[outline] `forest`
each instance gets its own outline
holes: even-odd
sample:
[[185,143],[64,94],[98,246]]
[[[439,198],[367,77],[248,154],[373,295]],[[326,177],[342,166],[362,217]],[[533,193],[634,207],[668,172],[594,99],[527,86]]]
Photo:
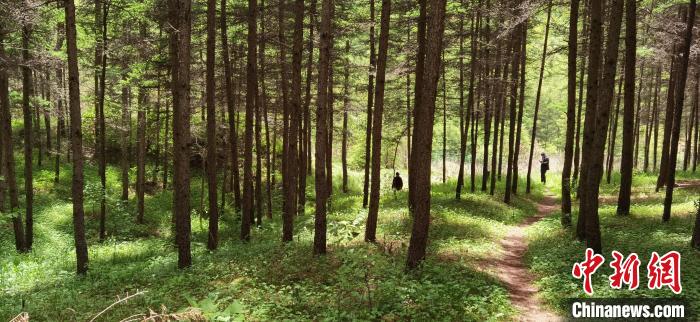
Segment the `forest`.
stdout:
[[569,299],[663,299],[682,302],[689,321],[700,317],[700,281],[700,33],[695,0],[45,0],[0,0],[0,320],[17,321],[405,321],[560,321],[572,316]]

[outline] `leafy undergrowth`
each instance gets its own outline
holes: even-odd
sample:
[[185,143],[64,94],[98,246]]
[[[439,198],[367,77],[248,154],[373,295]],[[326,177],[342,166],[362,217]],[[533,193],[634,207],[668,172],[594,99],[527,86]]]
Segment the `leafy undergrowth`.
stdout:
[[[690,239],[694,223],[694,202],[700,195],[700,187],[675,189],[671,221],[662,224],[663,201],[664,191],[654,193],[655,175],[635,174],[633,182],[633,196],[630,216],[616,216],[616,210],[619,179],[617,175],[611,184],[604,184],[601,188],[600,224],[602,236],[603,250],[606,261],[593,276],[593,297],[684,298],[690,305],[692,311],[698,312],[700,305],[700,253],[690,247]],[[566,298],[587,297],[583,291],[581,281],[572,277],[570,272],[574,263],[584,260],[585,244],[577,241],[574,235],[575,227],[564,230],[560,224],[561,213],[557,212],[530,227],[528,231],[530,246],[527,256],[528,265],[538,277],[537,283],[541,290],[543,298],[554,308],[561,311]],[[647,285],[647,271],[646,266],[653,251],[662,255],[671,250],[677,250],[681,255],[682,294],[676,295],[666,287],[660,290],[648,290]],[[633,291],[625,289],[619,290],[610,288],[608,278],[614,271],[609,265],[612,258],[611,253],[614,249],[626,256],[633,252],[637,253],[641,259],[639,288]],[[680,180],[697,180],[689,173],[680,173]],[[573,223],[576,224],[578,208],[574,205]]]
[[[192,220],[193,268],[178,271],[170,218],[172,196],[169,191],[158,191],[146,199],[146,225],[134,224],[134,200],[120,202],[119,170],[108,168],[108,191],[107,240],[100,243],[97,239],[98,217],[96,213],[99,193],[94,168],[87,168],[86,207],[90,263],[90,270],[85,277],[75,277],[70,195],[70,167],[62,169],[60,183],[53,183],[53,171],[41,168],[36,171],[35,230],[34,250],[30,253],[18,255],[14,250],[10,226],[0,231],[0,284],[3,294],[0,298],[0,320],[6,320],[25,310],[32,319],[58,321],[86,320],[126,295],[137,295],[117,304],[100,317],[105,320],[115,320],[150,312],[173,313],[195,305],[208,319],[223,316],[256,320],[372,320],[376,319],[455,320],[504,320],[515,315],[504,286],[478,269],[478,263],[492,256],[499,247],[497,242],[509,227],[535,212],[529,200],[515,198],[512,208],[500,202],[500,198],[480,193],[465,193],[460,201],[454,200],[454,181],[434,186],[429,256],[419,273],[406,273],[404,268],[411,221],[406,209],[406,192],[393,193],[388,190],[391,174],[386,171],[380,208],[377,245],[363,242],[366,211],[362,207],[360,174],[351,175],[349,194],[343,194],[336,185],[329,214],[329,254],[319,257],[312,256],[313,224],[313,203],[309,202],[305,213],[295,221],[295,241],[287,245],[280,243],[281,230],[280,209],[274,208],[272,220],[265,219],[261,228],[255,228],[250,243],[239,242],[239,215],[228,205],[222,214],[220,250],[206,251],[207,219],[199,207],[202,203],[201,176],[192,177],[193,216]],[[308,200],[313,200],[313,188],[307,187]],[[280,195],[275,195],[273,204],[280,205]]]

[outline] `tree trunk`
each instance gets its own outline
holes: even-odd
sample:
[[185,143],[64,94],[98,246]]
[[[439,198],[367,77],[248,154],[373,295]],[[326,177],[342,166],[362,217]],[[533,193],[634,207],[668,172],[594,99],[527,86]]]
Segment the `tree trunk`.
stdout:
[[247,77],[245,106],[246,110],[245,115],[244,161],[243,199],[242,216],[240,239],[247,242],[250,238],[251,223],[254,217],[254,199],[253,174],[252,170],[253,166],[253,142],[254,118],[257,94],[257,0],[248,0],[248,4],[247,21],[248,25],[247,40],[247,50],[246,73]]
[[666,194],[664,202],[663,221],[666,222],[670,220],[675,181],[679,142],[686,82],[687,78],[689,59],[690,48],[692,41],[692,34],[696,11],[696,0],[691,0],[688,10],[687,24],[682,51],[682,55],[680,60],[678,84],[674,99],[675,107],[672,133],[669,158],[668,162],[666,188]]
[[[678,89],[676,82],[678,71],[678,66],[679,62],[673,55],[670,69],[669,82],[667,93],[667,100],[665,117],[664,122],[664,126],[659,173],[656,186],[656,192],[658,192],[663,185],[667,182],[668,158],[669,154],[669,146],[671,137],[671,133],[673,125],[674,111],[674,105],[675,93]],[[676,44],[673,48],[673,52],[676,54],[678,45]],[[679,90],[684,91],[684,88]]]
[[370,0],[370,31],[369,40],[370,44],[369,71],[369,78],[367,88],[368,95],[367,98],[367,121],[365,143],[365,157],[364,170],[363,193],[363,208],[366,208],[368,204],[370,179],[370,171],[372,134],[372,130],[374,95],[374,76],[376,71],[375,52],[375,30],[374,26],[375,18],[375,0]]
[[379,52],[378,54],[375,96],[375,104],[373,112],[372,129],[372,158],[371,181],[371,189],[369,205],[369,209],[365,233],[365,241],[370,242],[376,242],[376,232],[380,193],[381,163],[382,128],[384,103],[385,79],[389,41],[389,29],[391,9],[391,0],[382,0],[382,5],[380,23]]
[[548,0],[547,18],[545,26],[545,33],[542,56],[540,66],[540,70],[535,104],[530,148],[528,162],[528,166],[526,186],[526,193],[531,193],[531,175],[535,141],[536,141],[537,125],[541,96],[541,92],[544,73],[545,59],[546,60],[549,29],[551,18],[552,3]]
[[137,177],[136,182],[137,204],[137,216],[136,221],[139,225],[144,223],[145,190],[145,164],[147,143],[146,140],[146,122],[147,116],[146,112],[148,101],[148,94],[144,86],[139,87],[139,99],[138,97],[139,108],[137,114]]
[[[459,94],[460,118],[460,160],[455,197],[457,200],[461,199],[461,193],[464,182],[464,165],[466,157],[466,152],[468,133],[467,131],[469,123],[469,112],[464,110],[464,60],[464,20],[463,16],[460,16],[459,25]],[[472,32],[474,32],[473,17],[472,18]],[[473,55],[474,45],[472,42],[472,53]],[[460,4],[464,4],[462,0]],[[410,137],[409,135],[408,141],[410,141]]]
[[624,77],[620,76],[618,84],[618,91],[616,96],[615,113],[614,118],[610,124],[610,135],[608,145],[608,153],[606,167],[606,181],[609,185],[611,181],[611,177],[614,165],[615,144],[616,142],[619,116],[619,112],[622,95],[622,89],[623,81]]
[[634,104],[636,52],[637,41],[636,18],[636,0],[626,0],[625,15],[625,75],[623,131],[621,166],[621,179],[617,210],[617,214],[622,215],[627,215],[629,214],[633,167],[632,150],[634,144],[633,137],[635,115],[634,114]]
[[[415,78],[414,101],[415,106],[413,112],[414,122],[414,136],[412,145],[413,149],[412,154],[416,151],[415,147],[417,125],[415,121],[417,110],[424,107],[419,107],[422,102],[421,98],[423,94],[423,87],[424,67],[426,55],[426,31],[427,27],[426,16],[426,0],[418,0],[419,11],[419,15],[417,23],[417,50],[416,55]],[[411,154],[409,161],[408,191],[409,197],[408,204],[410,213],[414,210],[415,204],[418,200],[414,192],[413,188],[417,182],[412,174],[413,172],[413,168],[417,165],[413,162],[414,158]],[[436,51],[438,55],[442,51]],[[432,110],[431,114],[435,112]]]
[[609,123],[610,109],[613,97],[615,76],[619,49],[619,38],[624,4],[623,0],[613,0],[610,7],[610,18],[608,36],[606,43],[605,58],[603,68],[603,74],[599,90],[597,94],[600,98],[600,103],[596,109],[595,122],[593,130],[594,135],[592,144],[584,144],[583,155],[587,156],[584,167],[587,171],[587,175],[582,175],[583,190],[584,194],[581,198],[580,214],[586,218],[585,225],[586,245],[600,255],[602,250],[598,212],[599,185],[603,172],[603,164],[605,144],[607,137],[607,127]]
[[171,80],[173,103],[173,183],[174,212],[176,233],[176,242],[178,249],[178,267],[183,269],[192,265],[190,246],[191,225],[190,210],[190,120],[191,116],[190,109],[190,86],[191,32],[191,0],[169,0],[169,13],[170,23],[172,27],[170,41]]
[[[564,163],[562,173],[562,203],[561,210],[562,212],[561,223],[563,227],[567,227],[571,225],[571,186],[570,182],[572,162],[574,147],[574,133],[576,125],[576,87],[578,36],[579,0],[572,0],[570,6],[570,11],[568,41],[568,65],[567,74],[568,78],[567,101],[567,122],[565,143],[564,156]],[[579,86],[583,86],[582,82]]]
[[315,150],[315,186],[316,194],[315,207],[314,247],[313,254],[318,255],[326,254],[326,219],[328,191],[326,177],[325,159],[329,151],[326,151],[327,144],[328,120],[327,106],[328,102],[328,83],[330,68],[330,52],[332,36],[332,13],[334,4],[332,0],[322,0],[322,13],[320,29],[319,61],[318,66],[317,107],[316,115],[317,119]]
[[[583,206],[586,202],[585,197],[587,193],[588,169],[588,158],[595,135],[596,110],[598,105],[600,81],[599,77],[602,63],[602,38],[603,12],[602,3],[598,1],[591,1],[589,11],[590,18],[588,48],[588,61],[585,120],[583,126],[582,155],[588,157],[582,159],[580,174],[580,180],[578,196],[581,202],[579,205],[579,213],[576,234],[578,239],[582,241],[586,239],[587,232],[586,230],[588,218]],[[594,222],[591,227],[598,226]]]
[[[11,121],[11,113],[9,95],[9,83],[7,69],[0,67],[0,142],[4,157],[0,165],[4,170],[2,171],[5,177],[5,182],[9,197],[9,209],[13,214],[19,206],[18,191],[16,180],[15,165]],[[12,219],[16,250],[22,252],[25,248],[25,241],[24,228],[21,215],[15,215]],[[0,59],[7,59],[4,46],[5,42],[5,30],[0,26]]]
[[313,53],[314,31],[316,24],[316,12],[317,0],[311,0],[309,7],[309,15],[310,19],[309,30],[309,40],[307,46],[308,56],[306,70],[306,75],[305,94],[303,110],[303,126],[300,151],[302,151],[300,161],[298,166],[300,175],[298,192],[299,196],[299,213],[303,213],[306,205],[306,192],[307,174],[311,175],[311,119],[310,115],[311,91],[311,86],[313,66]]
[[698,103],[700,93],[699,89],[700,85],[700,72],[696,71],[695,74],[695,82],[693,85],[693,97],[691,113],[690,117],[687,122],[684,154],[683,165],[683,171],[687,171],[690,160],[691,154],[693,147],[693,134],[695,119],[696,111],[698,107],[699,101]]
[[649,118],[645,132],[645,139],[644,163],[643,168],[644,172],[648,172],[649,168],[650,152],[651,139],[655,128],[656,120],[658,112],[658,96],[661,84],[661,72],[660,74],[661,69],[657,68],[656,76],[652,85],[653,87],[653,102],[650,109],[648,117]]
[[125,201],[128,200],[129,192],[129,167],[130,169],[129,160],[129,132],[130,134],[129,125],[130,121],[129,102],[129,89],[126,84],[127,82],[127,72],[123,70],[122,77],[121,76],[123,84],[121,90],[121,103],[122,107],[121,124],[121,136],[120,140],[121,156],[121,185],[122,191],[121,196],[121,200]]
[[[526,51],[527,41],[521,41],[522,46],[520,50],[520,72],[518,104],[516,139],[514,148],[513,165],[512,194],[517,194],[517,191],[519,179],[519,155],[521,148],[522,127],[523,113],[525,101],[526,66],[527,49]],[[523,21],[522,35],[522,39],[527,40],[527,20]]]
[[258,35],[258,59],[256,67],[260,74],[260,77],[257,76],[255,110],[254,130],[255,150],[255,164],[254,201],[256,225],[262,228],[263,205],[262,196],[263,192],[262,181],[262,159],[263,149],[261,140],[262,132],[262,111],[265,104],[264,87],[265,76],[264,71],[264,50],[265,46],[264,15],[264,9],[265,7],[264,0],[260,0],[260,4],[258,7],[261,32]]
[[[504,198],[504,202],[509,204],[511,200],[514,162],[515,135],[517,114],[516,106],[517,108],[518,86],[518,82],[512,81],[510,90],[511,94],[509,118],[509,140],[506,171],[506,176]],[[511,67],[511,80],[519,79],[520,70],[522,43],[526,39],[522,39],[523,34],[521,29],[526,27],[522,24],[517,26],[517,29],[511,34],[511,38],[513,51]]]
[[[349,80],[350,68],[350,45],[349,40],[346,40],[345,51],[344,82],[343,110],[342,135],[341,159],[342,167],[342,189],[343,193],[348,193],[348,181],[347,158],[347,154],[348,126],[348,113],[350,102]],[[410,138],[410,127],[408,135]]]
[[33,200],[34,196],[33,187],[33,149],[34,139],[32,127],[33,123],[30,102],[33,91],[33,85],[32,72],[30,66],[30,54],[29,45],[31,34],[28,26],[22,26],[22,56],[23,66],[21,67],[22,73],[22,108],[24,120],[24,170],[25,192],[25,209],[26,219],[24,252],[32,250],[33,236]]
[[235,120],[235,101],[233,89],[233,83],[232,79],[233,75],[229,53],[227,19],[226,0],[221,0],[221,14],[220,21],[222,54],[224,66],[224,83],[226,102],[228,117],[230,149],[229,153],[231,157],[232,178],[234,197],[234,207],[239,210],[241,206],[240,176],[239,172],[238,149],[238,143],[237,124]]
[[[508,67],[509,67],[507,59],[506,59],[503,70],[503,73],[501,77],[501,82],[495,85],[494,95],[495,99],[494,110],[494,128],[492,148],[491,158],[490,185],[489,193],[494,196],[495,192],[496,178],[497,168],[497,161],[499,137],[499,128],[501,117],[501,112],[504,102],[501,98],[506,96],[502,92],[505,90],[508,77]],[[500,66],[497,64],[495,76],[498,77],[500,73]],[[499,49],[497,62],[498,61],[500,65],[501,59],[501,53]],[[506,46],[505,51],[508,52],[508,46]]]
[[85,236],[85,227],[83,205],[83,191],[84,187],[83,166],[82,131],[82,126],[80,106],[79,77],[75,13],[75,6],[73,0],[64,0],[65,12],[65,20],[68,66],[69,105],[71,129],[71,145],[73,166],[72,183],[73,222],[74,234],[74,240],[76,251],[77,274],[83,275],[87,272],[88,266],[88,255],[87,242]]
[[414,193],[413,213],[414,219],[407,257],[407,268],[416,269],[425,257],[430,219],[430,174],[431,170],[429,166],[417,166],[431,164],[431,157],[435,103],[436,95],[441,63],[440,54],[442,50],[445,22],[446,0],[436,0],[431,2],[427,9],[430,13],[425,32],[427,37],[419,37],[419,42],[423,42],[425,50],[425,63],[420,66],[424,71],[416,87],[423,92],[417,101],[414,116],[415,132],[414,132],[409,177],[414,177],[415,184],[411,189]]
[[206,68],[206,110],[207,114],[206,123],[207,147],[206,168],[208,195],[208,215],[209,219],[208,228],[208,236],[207,249],[212,250],[217,249],[219,240],[218,231],[219,214],[217,196],[217,156],[218,152],[217,145],[216,101],[215,103],[216,87],[215,81],[216,37],[216,0],[207,0],[207,7]]

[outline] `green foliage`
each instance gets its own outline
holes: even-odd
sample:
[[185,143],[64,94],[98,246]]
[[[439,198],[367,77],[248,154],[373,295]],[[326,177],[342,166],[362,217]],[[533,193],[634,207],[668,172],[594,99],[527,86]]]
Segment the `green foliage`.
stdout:
[[[687,300],[694,312],[700,308],[700,272],[697,268],[700,263],[698,253],[690,247],[689,241],[694,219],[693,202],[700,191],[697,187],[677,189],[674,194],[673,214],[670,222],[662,223],[661,218],[663,207],[664,192],[654,193],[656,175],[637,173],[633,179],[633,201],[630,216],[616,216],[616,204],[619,184],[603,184],[601,188],[601,200],[600,211],[603,251],[607,261],[593,276],[594,298],[616,297],[633,297],[656,298],[681,297]],[[581,285],[581,280],[575,279],[569,273],[574,262],[583,260],[585,244],[577,241],[574,235],[578,213],[574,206],[573,227],[562,229],[559,221],[561,214],[558,212],[530,227],[528,231],[530,247],[527,257],[528,265],[538,277],[537,283],[541,290],[544,299],[552,306],[559,310],[563,309],[562,304],[567,298],[586,297]],[[681,274],[683,289],[682,295],[675,295],[667,287],[660,290],[650,290],[646,288],[645,266],[652,251],[662,254],[675,249],[682,254]],[[608,265],[611,250],[616,250],[626,255],[633,252],[637,253],[642,261],[640,269],[640,287],[635,291],[613,289],[609,287],[608,276],[614,271]],[[693,178],[690,173],[679,173],[679,178]]]

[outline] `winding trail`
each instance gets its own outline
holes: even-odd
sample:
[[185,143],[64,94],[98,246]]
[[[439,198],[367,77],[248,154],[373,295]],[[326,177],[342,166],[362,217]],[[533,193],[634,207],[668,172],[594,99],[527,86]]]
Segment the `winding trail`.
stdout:
[[512,303],[519,311],[517,321],[561,321],[562,319],[544,307],[538,295],[538,289],[534,284],[534,279],[524,262],[524,256],[528,248],[528,243],[526,235],[526,228],[554,212],[558,207],[556,200],[550,196],[545,196],[537,205],[537,214],[527,218],[520,224],[511,228],[500,242],[503,251],[499,259],[489,263],[490,269],[498,279],[502,281],[507,288]]

